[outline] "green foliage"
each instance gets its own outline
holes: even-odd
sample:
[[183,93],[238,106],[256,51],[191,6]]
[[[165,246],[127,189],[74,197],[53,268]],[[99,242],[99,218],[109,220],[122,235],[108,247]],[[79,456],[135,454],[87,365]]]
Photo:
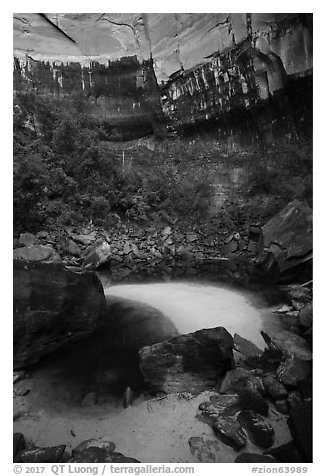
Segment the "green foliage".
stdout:
[[93,222],[104,224],[110,213],[116,213],[122,218],[138,221],[155,220],[163,215],[172,219],[176,217],[204,217],[207,208],[210,194],[210,187],[207,177],[204,173],[195,177],[183,170],[178,170],[159,161],[147,168],[137,167],[127,170],[122,170],[121,156],[103,140],[105,134],[99,125],[93,122],[92,116],[88,115],[86,102],[79,96],[65,103],[59,99],[43,97],[33,93],[16,95],[14,110],[14,224],[15,228],[33,231],[42,224],[51,225],[62,223],[71,223],[92,218]]
[[268,195],[277,197],[285,203],[295,199],[305,200],[312,206],[312,155],[311,144],[308,142],[299,144],[282,144],[269,150],[265,155],[257,154],[253,157],[249,167],[249,196],[258,195]]

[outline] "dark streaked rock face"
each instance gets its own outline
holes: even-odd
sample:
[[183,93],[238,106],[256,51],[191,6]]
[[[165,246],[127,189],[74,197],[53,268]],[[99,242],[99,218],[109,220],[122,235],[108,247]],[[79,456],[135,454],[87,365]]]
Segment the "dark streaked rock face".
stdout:
[[102,286],[96,275],[90,272],[80,273],[74,273],[66,269],[60,264],[30,263],[14,259],[14,318],[13,322],[14,336],[14,369],[18,369],[37,362],[43,357],[63,348],[71,343],[90,335],[102,327],[105,307],[105,300]]
[[290,417],[288,421],[288,425],[295,444],[299,452],[300,456],[304,462],[312,462],[312,427],[313,423],[312,420],[312,401],[305,401],[294,406],[290,411]]
[[230,334],[222,327],[210,329],[205,329],[189,334],[178,336],[170,340],[142,348],[140,352],[140,363],[145,382],[150,393],[163,392],[167,393],[186,392],[197,394],[205,390],[214,388],[219,380],[226,371],[234,367],[233,346],[233,340]]
[[101,114],[120,137],[125,138],[126,130],[132,126],[136,138],[152,132],[162,132],[162,123],[167,121],[173,129],[208,127],[223,140],[254,143],[258,141],[273,142],[279,135],[294,136],[311,126],[311,108],[309,104],[312,88],[311,78],[312,64],[312,14],[207,13],[111,14],[41,14],[14,14],[15,90],[33,87],[40,91],[68,94],[78,91],[97,98],[93,108],[97,115]]

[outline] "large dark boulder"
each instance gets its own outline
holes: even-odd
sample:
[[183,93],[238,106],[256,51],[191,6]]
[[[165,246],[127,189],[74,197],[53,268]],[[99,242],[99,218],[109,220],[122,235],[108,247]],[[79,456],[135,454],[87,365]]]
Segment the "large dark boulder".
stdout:
[[140,463],[140,461],[136,459],[124,456],[123,454],[114,451],[115,449],[115,443],[105,438],[101,438],[97,439],[90,439],[83,442],[75,448],[72,452],[72,457],[70,462],[77,463],[103,463],[107,462],[116,463]]
[[22,463],[56,463],[63,462],[64,454],[66,446],[61,444],[60,446],[50,447],[36,447],[32,449],[25,449],[20,452],[15,458],[15,462]]
[[223,326],[209,329],[205,329],[192,333],[178,336],[172,339],[142,348],[140,352],[140,364],[146,385],[150,393],[163,392],[167,393],[188,392],[196,394],[206,390],[214,388],[219,380],[226,372],[234,367],[233,346],[233,339]]
[[65,269],[61,264],[29,263],[22,261],[14,260],[14,313],[13,320],[14,342],[14,369],[19,369],[37,362],[41,358],[65,347],[72,343],[90,335],[101,328],[104,323],[105,300],[102,286],[96,275],[90,272],[76,273]]
[[267,448],[271,447],[274,442],[274,430],[270,423],[269,423],[260,415],[250,410],[246,410],[241,412],[238,416],[238,420],[240,424],[246,431],[252,443],[260,447]]
[[303,279],[311,278],[312,266],[312,211],[310,207],[297,200],[291,202],[267,223],[262,229],[259,246],[260,253],[259,258],[264,271],[274,274],[285,281],[302,276]]
[[294,442],[296,446],[303,461],[308,463],[312,461],[312,427],[313,423],[312,418],[312,401],[305,401],[295,404],[290,410],[290,415],[288,421],[288,425]]

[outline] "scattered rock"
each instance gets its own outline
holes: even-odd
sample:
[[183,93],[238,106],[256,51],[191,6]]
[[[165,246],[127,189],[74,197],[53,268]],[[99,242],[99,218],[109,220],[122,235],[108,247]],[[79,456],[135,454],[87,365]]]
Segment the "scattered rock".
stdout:
[[292,304],[293,308],[297,311],[299,311],[304,307],[304,303],[294,300],[292,300]]
[[220,389],[220,393],[235,393],[239,392],[247,387],[249,383],[258,391],[263,394],[265,391],[261,377],[257,375],[255,371],[244,369],[238,366],[238,368],[228,371],[225,376],[222,382]]
[[60,256],[54,249],[51,245],[30,245],[19,248],[13,249],[13,258],[16,260],[22,260],[32,262],[36,262],[57,263],[61,262]]
[[33,245],[37,243],[37,239],[35,235],[31,233],[22,233],[19,238],[19,242],[21,245],[28,246]]
[[75,273],[67,270],[61,264],[29,263],[14,259],[14,302],[13,306],[14,312],[13,324],[14,336],[14,370],[19,369],[36,362],[42,357],[67,346],[68,343],[76,341],[91,334],[101,328],[104,323],[105,300],[102,286],[95,274],[89,272]]
[[291,285],[288,290],[287,294],[291,300],[295,300],[300,302],[305,303],[311,302],[311,290],[303,286],[297,285]]
[[297,335],[289,331],[284,330],[280,332],[272,339],[272,343],[274,344],[276,348],[282,351],[285,355],[289,356],[293,356],[299,358],[299,359],[308,361],[312,359],[312,353],[304,338]]
[[313,308],[311,303],[308,303],[300,310],[298,316],[300,324],[304,327],[310,328],[312,326],[313,312]]
[[237,251],[238,247],[238,245],[237,241],[231,241],[231,242],[223,246],[221,250],[222,254],[227,255],[228,255]]
[[22,463],[57,463],[61,462],[65,451],[66,445],[61,445],[59,446],[39,448],[37,447],[29,450],[25,449],[18,454],[17,454],[15,462]]
[[249,241],[247,248],[248,252],[252,253],[256,253],[257,249],[257,243],[254,241]]
[[40,231],[36,233],[36,238],[38,239],[42,239],[47,240],[49,237],[49,233],[46,231]]
[[260,415],[250,410],[242,411],[238,416],[238,420],[240,424],[247,432],[250,440],[254,444],[260,447],[267,448],[271,447],[274,442],[274,430],[270,423],[267,423],[264,418]]
[[264,373],[268,373],[276,371],[282,361],[283,357],[283,353],[281,350],[273,348],[268,348],[264,350],[264,351],[261,357],[251,357],[246,359],[246,364],[254,369],[260,369]]
[[263,353],[264,352],[260,349],[253,343],[249,340],[242,337],[238,334],[234,334],[234,348],[245,357],[260,357]]
[[210,396],[209,400],[202,402],[199,406],[199,411],[196,416],[199,419],[212,426],[216,420],[218,420],[221,415],[228,416],[235,416],[240,410],[239,399],[239,395],[224,395],[217,394]]
[[293,308],[293,307],[289,305],[283,304],[283,305],[272,312],[277,313],[286,313],[294,309]]
[[67,250],[71,255],[79,257],[81,255],[81,251],[80,247],[72,240],[69,240],[67,246]]
[[247,445],[247,440],[246,435],[235,416],[224,416],[220,415],[215,421],[212,428],[217,437],[225,444],[231,447],[237,451],[238,451]]
[[242,452],[235,460],[235,463],[277,463],[280,462],[271,456],[246,452]]
[[91,249],[87,249],[85,254],[86,256],[82,264],[82,268],[94,270],[108,261],[111,256],[111,248],[109,244],[105,241],[101,241],[101,242],[92,246]]
[[114,451],[116,446],[115,443],[105,437],[101,438],[95,439],[94,438],[86,440],[79,444],[77,447],[73,449],[72,454],[74,457],[82,453],[90,448],[97,448],[102,450],[105,451],[106,455],[110,454]]
[[297,386],[298,382],[305,380],[309,375],[311,371],[311,367],[309,362],[297,358],[293,356],[281,363],[276,373],[277,377],[282,384],[289,387]]
[[71,237],[76,241],[77,241],[82,244],[82,245],[87,246],[91,245],[96,239],[96,232],[92,232],[88,234],[79,234],[81,235],[71,233]]
[[162,391],[166,393],[187,392],[196,394],[215,387],[218,381],[226,371],[234,367],[233,349],[233,340],[230,334],[222,327],[205,329],[189,334],[178,336],[170,340],[140,349],[140,364],[146,385],[151,394]]
[[283,384],[278,381],[276,377],[272,374],[268,374],[263,377],[263,383],[266,390],[273,400],[278,400],[283,399],[287,397],[288,393],[286,389]]
[[194,233],[188,233],[186,236],[186,237],[189,242],[193,242],[197,241],[198,237],[198,235]]
[[252,410],[262,415],[267,416],[269,411],[269,406],[266,400],[262,396],[260,392],[255,388],[251,382],[248,382],[245,388],[241,389],[239,392],[239,396],[241,408],[245,410]]

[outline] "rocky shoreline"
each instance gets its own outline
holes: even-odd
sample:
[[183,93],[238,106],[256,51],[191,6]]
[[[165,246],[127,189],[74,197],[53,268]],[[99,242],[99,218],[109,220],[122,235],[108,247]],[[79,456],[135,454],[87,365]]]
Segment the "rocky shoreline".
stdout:
[[[69,338],[83,330],[84,323],[69,319],[77,309],[72,295],[84,295],[77,312],[89,323],[94,320],[93,331],[100,328],[104,295],[94,271],[105,270],[109,281],[115,282],[209,276],[230,278],[240,283],[245,283],[271,269],[299,270],[298,278],[309,275],[309,236],[297,234],[293,223],[290,228],[284,225],[284,217],[293,218],[300,209],[300,230],[310,230],[311,224],[305,208],[295,201],[279,214],[273,227],[274,236],[268,238],[268,224],[260,230],[252,229],[246,240],[237,232],[229,236],[221,246],[209,242],[196,230],[184,234],[171,226],[141,230],[135,228],[109,233],[91,226],[81,229],[69,227],[59,234],[42,231],[36,234],[24,233],[15,242],[16,293],[14,327],[16,334],[15,354],[18,370],[14,375],[15,395],[24,398],[24,368],[47,353],[51,353],[64,344],[66,334]],[[234,451],[234,462],[312,462],[312,279],[300,284],[300,280],[281,285],[285,303],[274,311],[287,328],[272,338],[262,331],[266,346],[263,351],[237,334],[233,337],[223,328],[201,330],[192,334],[181,335],[140,349],[140,368],[144,378],[146,393],[162,396],[178,394],[184,400],[203,395],[203,399],[198,405],[196,417],[212,429],[215,439],[194,435],[189,437],[189,451],[197,462],[217,462],[221,447],[230,446]],[[14,462],[140,462],[115,451],[115,443],[96,439],[85,441],[68,454],[64,444],[54,447],[38,447],[19,433],[14,433]],[[274,446],[275,429],[268,419],[271,413],[286,419],[292,439],[280,447]],[[65,311],[65,327],[54,335],[51,330],[54,320]],[[46,298],[49,294],[46,281],[51,276],[50,284],[54,302],[61,302],[63,307],[49,306]],[[284,235],[291,246],[292,254],[287,257]],[[87,317],[87,309],[93,309],[96,302],[97,312]],[[42,337],[35,348],[32,344],[36,334]],[[54,313],[48,315],[48,326],[44,320],[44,310],[49,314],[50,307]],[[302,216],[306,217],[306,229],[303,225]],[[247,443],[259,450],[256,454]],[[83,280],[90,281],[85,290]],[[262,271],[257,270],[256,263],[260,263]],[[53,279],[53,269],[57,272],[57,278]],[[207,400],[206,390],[212,392]],[[26,309],[32,309],[32,313],[26,314]],[[233,352],[238,357],[234,363]],[[249,246],[254,241],[255,249]],[[17,274],[21,280],[18,286]]]

